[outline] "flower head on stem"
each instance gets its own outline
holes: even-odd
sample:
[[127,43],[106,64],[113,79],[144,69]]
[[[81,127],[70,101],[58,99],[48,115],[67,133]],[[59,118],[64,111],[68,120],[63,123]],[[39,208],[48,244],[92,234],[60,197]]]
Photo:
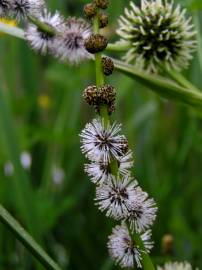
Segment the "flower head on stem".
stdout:
[[[122,226],[118,225],[113,229],[112,234],[109,238],[108,246],[109,252],[112,258],[122,267],[132,268],[135,267],[141,268],[142,266],[142,255],[141,257],[142,250],[131,236],[129,231],[125,223],[122,223]],[[151,233],[150,231],[146,231],[145,233],[141,235],[141,238],[147,252],[149,252],[153,245],[153,244],[150,239],[151,237]]]
[[142,0],[140,8],[135,5],[133,1],[130,2],[130,8],[125,8],[125,15],[121,16],[119,20],[119,27],[117,31],[118,34],[121,38],[121,42],[125,42],[130,44],[130,47],[124,58],[128,62],[133,62],[138,67],[146,70],[150,72],[157,72],[163,64],[167,69],[181,70],[187,67],[189,62],[192,57],[192,53],[196,47],[196,39],[195,37],[196,33],[193,29],[194,27],[191,22],[191,18],[186,18],[186,10],[181,10],[180,6],[174,7],[173,1],[169,2],[165,0]]

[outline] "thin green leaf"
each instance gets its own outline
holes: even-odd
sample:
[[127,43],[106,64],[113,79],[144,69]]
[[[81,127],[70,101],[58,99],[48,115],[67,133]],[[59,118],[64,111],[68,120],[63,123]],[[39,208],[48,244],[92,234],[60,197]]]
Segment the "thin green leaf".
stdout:
[[44,269],[55,270],[61,270],[61,269],[50,257],[42,248],[42,247],[38,245],[32,237],[32,236],[28,234],[25,230],[8,212],[0,203],[0,220],[15,236],[26,248],[26,249],[30,251],[33,256],[46,268]]
[[25,39],[24,31],[21,29],[17,27],[12,26],[5,23],[0,22],[0,32],[2,32],[10,35],[21,39]]
[[202,93],[198,91],[192,90],[181,86],[177,84],[173,81],[169,79],[167,79],[158,75],[150,74],[148,74],[142,71],[137,70],[134,66],[126,64],[120,61],[116,60],[114,60],[115,65],[116,69],[117,70],[135,79],[151,90],[166,98],[170,99],[190,105],[200,107],[202,107]]
[[1,131],[4,137],[5,145],[8,152],[8,156],[14,167],[14,174],[15,178],[11,183],[13,191],[16,197],[16,206],[17,210],[23,218],[32,234],[40,240],[40,231],[38,225],[37,225],[39,221],[37,212],[34,201],[34,193],[30,184],[30,180],[28,176],[22,167],[20,161],[20,150],[18,138],[14,122],[12,116],[11,111],[4,92],[0,88],[0,123]]

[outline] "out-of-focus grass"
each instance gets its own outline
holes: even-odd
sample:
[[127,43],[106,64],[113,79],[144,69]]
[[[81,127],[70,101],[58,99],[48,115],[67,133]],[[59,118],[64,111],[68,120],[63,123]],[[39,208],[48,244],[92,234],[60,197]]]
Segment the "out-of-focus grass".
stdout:
[[[12,135],[18,137],[20,151],[29,150],[32,156],[32,166],[26,177],[31,193],[25,195],[31,198],[35,209],[28,209],[28,204],[24,200],[24,207],[35,217],[32,221],[31,227],[38,239],[52,256],[57,259],[64,269],[95,269],[106,270],[117,269],[108,258],[106,246],[107,238],[111,231],[113,223],[97,210],[93,204],[94,188],[83,171],[84,158],[80,152],[79,133],[87,121],[91,120],[94,115],[92,111],[82,100],[82,91],[89,84],[94,82],[94,72],[92,63],[86,63],[77,67],[71,67],[59,63],[51,58],[38,56],[28,48],[24,42],[5,36],[0,36],[0,87],[4,94],[16,128]],[[165,259],[162,253],[161,244],[162,237],[169,232],[174,238],[174,247],[173,260],[189,260],[198,267],[202,267],[201,249],[202,235],[202,201],[201,197],[202,183],[202,131],[201,114],[189,108],[159,98],[134,81],[117,73],[107,80],[118,89],[117,112],[113,117],[123,124],[123,130],[129,139],[130,145],[134,152],[135,160],[134,173],[141,185],[149,194],[155,198],[159,206],[158,218],[153,230],[153,237],[156,243],[152,256],[156,262],[161,262]],[[14,156],[5,137],[5,131],[1,125],[0,140],[0,200],[26,227],[30,228],[23,213],[16,186],[25,192],[25,183],[17,173],[9,177],[4,175],[4,164]],[[0,269],[33,269],[33,260],[6,229],[0,226]],[[58,9],[64,14],[81,15],[82,7],[87,1],[76,0],[66,1],[52,1],[48,3],[52,10]],[[200,87],[202,83],[201,54],[202,50],[201,43],[199,43],[199,51],[189,70],[185,72],[186,77]],[[109,32],[113,34],[118,15],[123,11],[123,7],[130,1],[111,1],[110,14],[111,27]],[[180,2],[194,9],[194,14],[198,29],[198,39],[201,39],[200,29],[202,25],[200,7],[200,1],[192,1]],[[53,183],[53,167],[63,168],[65,175],[63,182],[59,184]]]

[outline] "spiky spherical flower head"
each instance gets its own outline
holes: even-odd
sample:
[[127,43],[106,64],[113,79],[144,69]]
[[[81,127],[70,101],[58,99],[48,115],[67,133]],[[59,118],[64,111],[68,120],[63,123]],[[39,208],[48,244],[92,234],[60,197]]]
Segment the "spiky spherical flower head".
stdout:
[[29,23],[25,32],[25,36],[28,42],[32,48],[36,51],[40,52],[41,54],[45,54],[52,51],[54,47],[54,43],[57,39],[58,35],[62,34],[63,27],[64,21],[63,16],[62,18],[58,12],[57,12],[53,15],[46,10],[43,10],[43,11],[39,17],[38,17],[41,22],[45,24],[53,30],[54,34],[43,30],[38,28],[35,24]]
[[124,176],[126,177],[117,177],[116,179],[113,175],[111,180],[107,181],[102,185],[98,186],[96,189],[96,197],[95,201],[99,208],[99,210],[106,212],[106,216],[112,217],[116,220],[122,220],[126,218],[128,216],[130,209],[132,209],[136,200],[136,192],[135,190],[138,185],[137,181],[133,180],[129,175]]
[[191,22],[191,18],[187,18],[185,9],[181,10],[180,6],[174,7],[173,2],[169,3],[165,0],[142,0],[140,9],[131,0],[129,9],[125,8],[125,16],[121,16],[119,22],[119,28],[117,32],[121,38],[121,41],[128,43],[130,48],[124,58],[127,62],[134,63],[138,67],[146,70],[150,72],[156,72],[160,69],[161,65],[168,69],[174,69],[179,71],[188,66],[190,59],[192,59],[192,54],[196,47],[195,33],[194,28]]
[[41,12],[45,5],[44,0],[10,0],[11,6],[11,12],[12,14],[17,20],[26,18],[28,16],[35,16],[37,17]]
[[[89,164],[86,164],[85,167],[85,171],[90,177],[92,182],[96,184],[100,184],[107,183],[112,180],[113,177],[112,177],[110,165],[108,163],[100,162],[93,162]],[[124,156],[120,157],[117,163],[118,163],[118,173],[122,176],[124,177],[130,174],[130,169],[132,168],[133,164],[133,157],[132,152],[130,149]]]
[[136,193],[135,200],[133,204],[133,208],[129,211],[128,220],[130,227],[132,231],[142,232],[151,227],[153,224],[156,218],[157,207],[155,202],[153,198],[148,198],[148,194],[145,192],[139,187],[137,187],[135,191]]
[[81,133],[80,135],[82,144],[81,148],[82,152],[86,155],[87,158],[93,162],[101,162],[108,163],[114,159],[119,160],[119,158],[127,153],[128,149],[128,142],[124,135],[120,135],[121,128],[120,124],[115,123],[111,125],[109,124],[106,126],[102,119],[93,119],[92,123],[88,123]]
[[136,270],[136,267],[141,268],[142,266],[142,252],[148,252],[152,249],[153,245],[153,244],[150,239],[151,239],[151,231],[146,231],[144,234],[140,235],[141,238],[145,248],[145,251],[142,251],[134,239],[132,239],[128,229],[124,222],[121,226],[117,226],[113,229],[112,234],[109,238],[108,246],[109,252],[112,258],[118,264],[122,267],[127,268],[135,268]]
[[10,5],[10,1],[8,0],[0,0],[0,18],[6,16],[10,10],[11,6]]
[[65,25],[63,32],[63,34],[58,37],[57,40],[54,45],[55,45],[55,54],[60,60],[65,62],[66,61],[70,63],[71,64],[77,64],[83,61],[92,57],[86,50],[84,44],[85,40],[90,36],[92,32],[91,25],[83,19],[71,17],[66,20]]
[[166,263],[163,267],[158,267],[157,270],[192,270],[192,268],[191,264],[190,264],[187,262],[180,262],[182,263],[176,262],[170,262]]

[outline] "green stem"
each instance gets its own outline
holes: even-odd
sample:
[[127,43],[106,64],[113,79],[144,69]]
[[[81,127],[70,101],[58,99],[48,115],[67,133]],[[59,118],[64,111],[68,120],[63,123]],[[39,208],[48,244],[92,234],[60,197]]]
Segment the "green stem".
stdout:
[[9,25],[5,23],[0,22],[0,32],[10,35],[14,37],[16,37],[21,39],[25,39],[25,35],[24,31],[20,28],[13,26]]
[[[135,79],[148,88],[153,91],[164,97],[185,103],[185,104],[198,107],[202,107],[202,95],[201,91],[189,82],[186,81],[186,87],[182,87],[181,85],[185,85],[185,81],[180,81],[178,76],[177,80],[180,85],[176,84],[175,81],[169,80],[161,76],[157,75],[151,75],[139,70],[133,66],[125,64],[124,62],[114,59],[115,66],[116,70],[117,70]],[[25,39],[24,32],[22,29],[16,27],[10,26],[4,23],[0,23],[0,32],[3,32],[15,37],[17,37],[21,39]],[[100,70],[100,54],[95,56],[97,78],[97,82],[100,86],[102,82],[102,76]],[[189,84],[190,87],[188,87],[188,82]],[[172,76],[174,78],[173,73]],[[109,47],[110,48],[111,44]]]
[[[155,270],[155,269],[149,256],[146,252],[142,241],[139,235],[135,233],[134,233],[132,237],[134,237],[138,246],[139,246],[142,251],[141,253],[142,257],[142,262],[144,270]],[[97,86],[104,84],[104,75],[102,69],[101,56],[100,52],[98,55],[97,53],[95,57],[96,77],[96,82]],[[108,125],[110,122],[110,120],[107,107],[105,106],[101,106],[100,110],[100,114],[102,118],[104,121],[105,125]],[[118,174],[118,164],[116,160],[114,159],[110,164],[110,170],[112,175],[117,176]],[[97,15],[94,19],[93,29],[95,34],[99,33],[99,23]],[[130,232],[129,225],[128,227],[128,228]]]
[[51,36],[54,36],[56,33],[55,29],[53,27],[46,23],[44,23],[38,20],[36,17],[29,15],[28,18],[30,21],[31,22],[37,26],[40,31],[41,29],[41,31],[46,33]]
[[179,85],[172,80],[163,77],[158,75],[152,75],[136,69],[134,66],[126,64],[121,61],[117,60],[114,60],[115,68],[120,72],[138,81],[149,89],[157,93],[163,97],[170,99],[193,106],[200,109],[202,108],[202,93],[199,89],[198,91],[194,90],[193,91],[194,86],[192,86],[192,89],[186,88]]
[[53,270],[61,270],[61,269],[49,256],[35,241],[30,234],[27,233],[24,229],[9,213],[0,203],[0,222],[2,222],[15,236],[26,248],[26,249],[30,251],[33,256],[46,268],[44,269]]
[[[104,81],[104,76],[102,68],[102,55],[101,53],[97,53],[96,55],[95,53],[95,62],[96,80],[96,86],[99,87],[103,85],[104,85],[105,79]],[[107,106],[104,105],[100,107],[100,114],[104,122],[105,126],[109,124],[110,123],[110,119],[109,118]],[[99,32],[99,20],[98,16],[95,16],[93,23],[93,28],[94,34],[98,34]]]
[[147,253],[144,246],[142,241],[140,235],[135,232],[134,231],[133,236],[134,240],[137,244],[142,252],[141,257],[142,255],[142,261],[143,269],[148,270],[155,270],[154,266],[149,255]]
[[131,47],[130,43],[126,42],[122,43],[124,42],[118,42],[114,43],[109,43],[106,49],[107,51],[114,52],[123,52],[129,50]]
[[[96,84],[98,87],[103,85],[104,83],[104,75],[102,69],[102,55],[101,53],[97,53],[96,55],[95,53],[95,63],[96,79]],[[93,26],[94,33],[97,34],[99,33],[99,21],[98,16],[95,16]],[[105,116],[106,118],[106,115]]]
[[164,69],[165,72],[180,85],[184,87],[193,91],[197,91],[195,92],[201,91],[196,87],[184,77],[181,73],[171,70],[166,70]]

